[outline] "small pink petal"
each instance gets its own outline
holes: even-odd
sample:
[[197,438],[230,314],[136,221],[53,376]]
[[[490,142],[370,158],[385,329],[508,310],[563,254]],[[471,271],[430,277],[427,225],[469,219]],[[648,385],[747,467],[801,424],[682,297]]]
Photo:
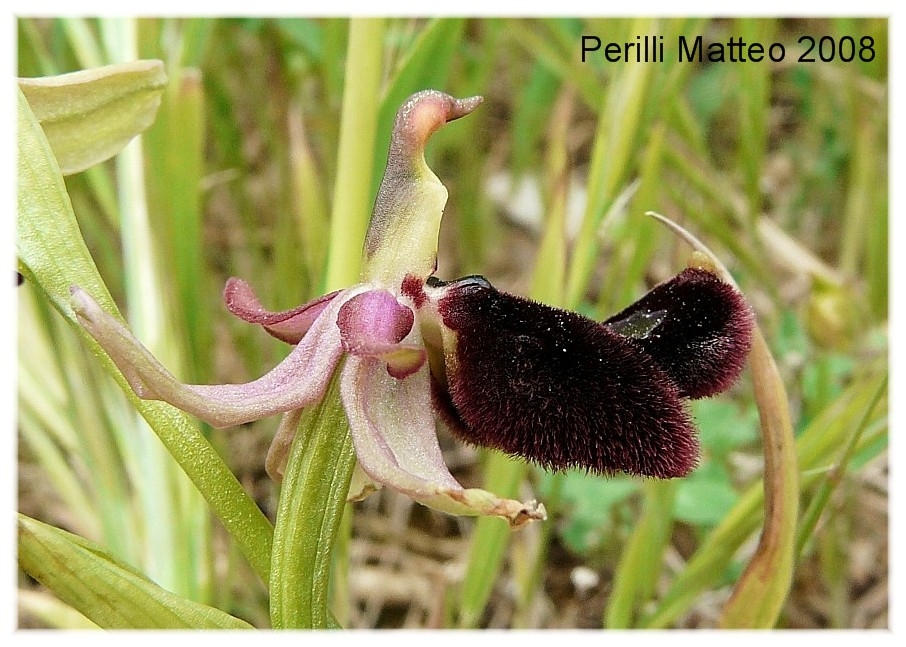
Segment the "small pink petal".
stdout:
[[344,350],[355,355],[375,355],[371,348],[397,344],[411,331],[414,320],[414,315],[411,309],[402,304],[388,290],[376,289],[360,293],[345,302],[339,312],[337,323],[340,329]]
[[426,351],[420,344],[400,343],[411,331],[414,320],[414,314],[411,309],[401,303],[387,290],[369,290],[353,297],[344,303],[339,312],[337,323],[339,327],[344,350],[352,355],[378,358],[386,362],[388,373],[399,380],[416,372],[426,361]]
[[502,499],[491,493],[480,489],[464,489],[451,475],[444,462],[438,443],[429,390],[429,372],[426,366],[402,381],[387,374],[382,363],[373,357],[348,357],[341,376],[341,397],[349,420],[352,439],[358,460],[365,473],[377,483],[401,492],[425,505],[448,513],[462,515],[491,515],[505,517],[514,527],[532,520],[547,518],[544,507],[533,502],[524,504],[513,500]]
[[[302,340],[284,360],[261,378],[245,384],[209,385],[186,385],[181,383],[136,339],[125,325],[107,313],[83,290],[73,286],[71,290],[71,304],[80,322],[108,354],[141,398],[165,401],[217,427],[228,427],[305,406],[322,398],[335,367],[342,353],[339,330],[334,322],[345,297],[333,299]],[[354,295],[356,288],[351,288],[347,294]]]
[[273,336],[292,345],[299,342],[315,321],[340,291],[331,292],[290,310],[279,312],[268,311],[262,305],[250,285],[239,278],[231,277],[226,283],[223,293],[223,298],[227,307],[231,313],[247,322],[261,325]]

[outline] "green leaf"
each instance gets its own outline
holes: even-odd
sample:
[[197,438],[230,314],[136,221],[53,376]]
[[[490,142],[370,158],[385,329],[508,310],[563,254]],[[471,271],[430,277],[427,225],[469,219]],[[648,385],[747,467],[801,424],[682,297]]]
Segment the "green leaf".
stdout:
[[133,138],[153,123],[167,79],[161,61],[136,61],[54,76],[30,79],[19,79],[19,85],[44,131],[64,175],[77,173],[108,159],[117,153]]
[[184,415],[165,403],[140,400],[128,385],[113,363],[78,323],[69,303],[71,285],[78,285],[90,293],[106,312],[119,317],[118,311],[82,239],[62,177],[49,145],[23,94],[19,92],[18,112],[18,208],[16,242],[19,271],[40,288],[53,306],[73,327],[98,357],[105,369],[112,375],[135,408],[139,411],[201,493],[243,552],[256,572],[267,582],[269,575],[272,529],[266,517],[247,494],[210,443]]
[[730,452],[757,440],[757,414],[753,407],[742,411],[736,404],[725,400],[711,399],[703,399],[691,403],[693,413],[700,429],[700,437],[702,445],[712,457],[724,457]]
[[18,519],[18,560],[25,571],[50,589],[65,602],[103,629],[162,629],[177,628],[222,629],[253,628],[249,624],[214,608],[182,598],[158,586],[133,568],[115,559],[102,548],[78,536],[19,514]]
[[674,512],[677,519],[697,526],[714,527],[732,510],[738,499],[737,495],[726,471],[717,464],[709,463],[700,468],[689,477],[680,482],[676,497]]

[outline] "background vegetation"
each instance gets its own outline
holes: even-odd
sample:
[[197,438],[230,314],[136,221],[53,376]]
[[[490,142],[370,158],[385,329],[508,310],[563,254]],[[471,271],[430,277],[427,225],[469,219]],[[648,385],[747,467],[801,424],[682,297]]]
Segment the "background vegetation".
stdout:
[[[795,427],[800,493],[793,587],[775,624],[781,627],[884,627],[887,623],[887,337],[888,285],[887,22],[883,20],[767,20],[393,19],[369,24],[379,54],[365,70],[362,57],[347,56],[350,21],[293,19],[21,19],[18,24],[19,75],[42,76],[140,58],[163,59],[169,81],[156,122],[135,146],[109,162],[68,177],[66,185],[83,234],[102,277],[135,330],[174,373],[189,382],[248,381],[278,362],[288,348],[226,314],[218,295],[228,275],[252,282],[270,308],[292,307],[324,292],[331,255],[337,254],[337,192],[356,185],[369,205],[380,179],[394,112],[409,93],[431,86],[458,96],[485,95],[479,111],[434,136],[428,162],[449,190],[437,274],[445,279],[480,272],[500,288],[604,319],[683,266],[690,250],[642,213],[654,209],[679,221],[717,251],[751,301],[783,378]],[[762,450],[749,375],[727,395],[692,404],[703,435],[704,461],[691,477],[675,483],[548,473],[440,437],[452,470],[463,483],[544,501],[552,518],[512,534],[498,519],[466,519],[440,515],[386,491],[345,509],[332,570],[329,606],[340,625],[353,627],[714,627],[753,550],[761,528]],[[270,627],[267,586],[175,462],[77,336],[27,281],[19,300],[19,511],[94,541],[176,594],[226,611],[258,627]],[[205,433],[269,520],[276,515],[279,488],[263,474],[264,456],[277,419]],[[673,46],[679,34],[725,43],[731,36],[786,45],[786,60],[776,64],[677,64]],[[378,99],[360,108],[376,115],[375,136],[351,144],[372,172],[338,179],[343,96],[374,81]],[[578,58],[582,33],[617,42],[663,33],[666,51],[663,64],[615,64]],[[70,627],[91,624],[20,571],[21,626]],[[796,63],[802,35],[875,39],[872,61]],[[355,241],[370,214],[363,209],[348,222],[348,239]]]

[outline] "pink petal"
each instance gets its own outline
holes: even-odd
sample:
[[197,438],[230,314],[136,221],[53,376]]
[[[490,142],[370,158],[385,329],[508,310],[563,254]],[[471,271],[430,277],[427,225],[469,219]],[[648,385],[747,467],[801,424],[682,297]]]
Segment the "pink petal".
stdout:
[[462,515],[491,515],[505,517],[514,527],[546,516],[543,505],[502,499],[487,491],[476,489],[464,489],[451,475],[444,462],[437,440],[429,389],[429,374],[427,366],[401,381],[388,375],[380,361],[369,357],[348,357],[341,378],[341,395],[350,424],[351,434],[357,457],[364,472],[377,483],[401,492],[425,505],[448,513]]
[[387,371],[394,377],[402,379],[416,372],[426,361],[426,352],[422,345],[409,343],[405,344],[400,343],[411,331],[414,319],[412,310],[398,301],[388,290],[370,290],[356,295],[344,303],[339,312],[337,323],[339,327],[344,350],[353,355],[379,358],[387,364]]
[[[119,320],[106,313],[87,293],[74,286],[71,290],[71,304],[80,322],[105,350],[140,397],[165,401],[217,427],[228,427],[305,406],[322,398],[335,367],[342,353],[339,330],[335,322],[344,298],[335,298],[313,324],[309,332],[285,359],[272,370],[257,380],[244,384],[210,385],[186,385],[181,383],[159,363]],[[354,295],[357,289],[352,287],[347,294]]]
[[250,285],[239,278],[231,277],[226,283],[223,293],[225,304],[232,314],[250,323],[260,324],[274,337],[291,344],[295,344],[299,342],[315,321],[340,291],[336,291],[329,293],[291,310],[276,312],[266,310],[261,304]]

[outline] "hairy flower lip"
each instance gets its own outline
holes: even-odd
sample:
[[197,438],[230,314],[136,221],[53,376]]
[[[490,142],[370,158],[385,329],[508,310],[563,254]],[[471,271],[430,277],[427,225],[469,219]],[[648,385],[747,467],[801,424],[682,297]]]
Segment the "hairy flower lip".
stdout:
[[622,472],[670,479],[688,474],[698,464],[699,446],[694,425],[680,398],[700,397],[727,389],[739,377],[750,342],[752,325],[751,312],[737,291],[710,272],[689,267],[604,323],[496,290],[484,277],[471,276],[451,281],[427,280],[425,289],[443,321],[447,387],[437,379],[433,393],[434,403],[453,433],[463,440],[520,456],[550,469],[583,468],[602,475]]
[[696,399],[723,392],[735,383],[742,369],[750,347],[754,323],[753,313],[736,289],[707,269],[690,267],[655,288],[619,313],[606,320],[603,324],[619,331],[619,324],[636,315],[647,313],[663,313],[653,328],[645,336],[625,335],[632,344],[640,348],[656,360],[678,387],[681,397]]

